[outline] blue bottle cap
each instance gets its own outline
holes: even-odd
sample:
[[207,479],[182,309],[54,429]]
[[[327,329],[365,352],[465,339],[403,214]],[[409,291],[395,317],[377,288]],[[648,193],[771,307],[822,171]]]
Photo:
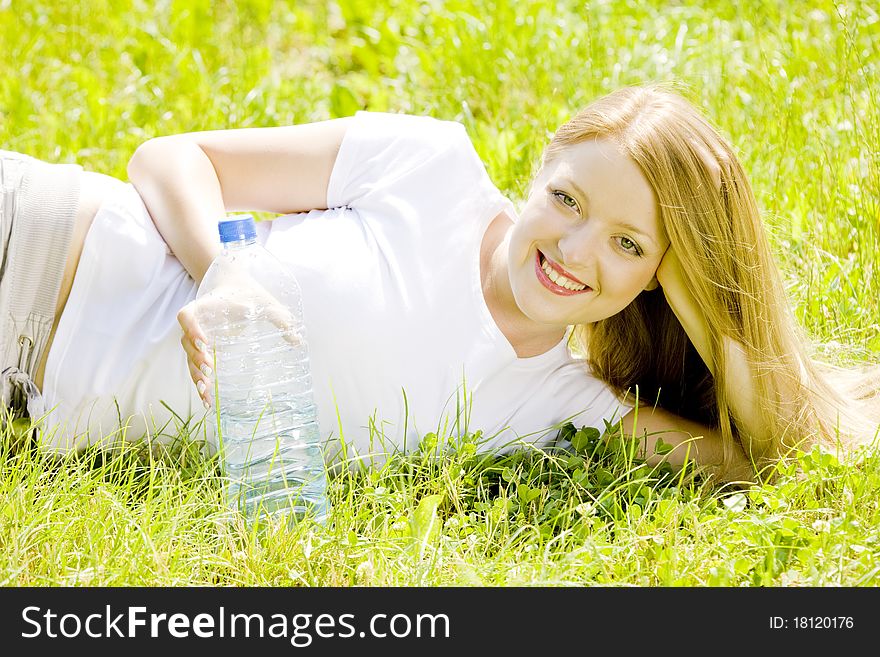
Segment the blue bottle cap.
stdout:
[[230,242],[245,241],[256,239],[256,232],[255,221],[251,215],[247,214],[243,215],[238,215],[218,222],[218,229],[220,236],[221,243],[225,244]]

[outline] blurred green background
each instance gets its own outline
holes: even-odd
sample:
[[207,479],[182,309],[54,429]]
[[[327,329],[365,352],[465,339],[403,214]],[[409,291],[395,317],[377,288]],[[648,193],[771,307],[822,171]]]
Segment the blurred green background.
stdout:
[[[54,161],[72,162],[125,179],[125,164],[138,144],[153,136],[185,131],[290,124],[347,115],[359,109],[422,113],[464,122],[495,183],[519,203],[545,143],[558,125],[591,100],[624,85],[658,81],[674,83],[729,137],[750,174],[797,316],[828,357],[846,361],[880,355],[880,242],[880,122],[877,86],[880,61],[880,17],[874,3],[857,1],[626,2],[352,1],[38,1],[0,0],[0,146]],[[585,465],[578,455],[560,463],[511,461],[509,467],[475,464],[466,452],[420,463],[401,462],[357,480],[335,482],[332,530],[305,524],[264,538],[223,520],[220,481],[211,464],[185,450],[168,462],[136,456],[93,467],[87,459],[58,465],[12,450],[9,431],[0,436],[0,584],[34,585],[393,585],[566,584],[790,586],[869,585],[877,580],[880,472],[876,460],[845,470],[832,455],[813,451],[784,471],[780,484],[716,499],[679,486],[659,485],[631,463]]]

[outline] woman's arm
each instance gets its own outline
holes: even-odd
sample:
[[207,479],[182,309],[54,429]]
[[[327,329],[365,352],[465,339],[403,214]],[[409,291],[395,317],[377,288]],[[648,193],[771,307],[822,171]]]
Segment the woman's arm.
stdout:
[[[350,119],[342,118],[294,126],[187,133],[148,140],[138,148],[128,164],[128,175],[141,197],[155,225],[172,252],[196,282],[200,283],[220,248],[216,222],[230,211],[261,211],[280,214],[326,208],[329,179]],[[181,342],[187,356],[189,373],[206,406],[210,404],[211,361],[203,345],[208,341],[196,318],[196,300],[179,309],[177,317],[183,332]]]
[[[752,438],[763,439],[765,433],[754,383],[754,376],[741,343],[725,335],[722,339],[724,352],[721,362],[725,364],[726,391],[732,413],[737,423],[741,438]],[[689,289],[678,258],[670,245],[657,271],[657,277],[668,303],[709,370],[714,377],[716,364],[712,358],[709,345],[709,331],[705,317]]]
[[196,132],[151,139],[137,149],[128,164],[128,174],[165,242],[195,281],[200,282],[219,249],[216,222],[230,211],[259,211],[281,214],[326,208],[328,183],[349,119],[342,118],[293,126]]
[[[623,417],[622,424],[625,434],[639,439],[641,452],[637,455],[653,466],[665,462],[680,470],[686,462],[693,464],[711,474],[719,476],[725,483],[755,483],[755,470],[750,460],[738,444],[734,446],[733,458],[726,468],[721,469],[724,455],[722,437],[720,433],[704,425],[681,417],[657,407],[639,406]],[[658,454],[657,446],[660,441],[671,448]]]

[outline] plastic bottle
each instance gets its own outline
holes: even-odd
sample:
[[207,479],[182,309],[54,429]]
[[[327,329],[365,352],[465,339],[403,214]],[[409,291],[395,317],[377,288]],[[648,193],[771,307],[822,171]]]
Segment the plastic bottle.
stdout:
[[257,242],[255,221],[251,215],[236,215],[218,223],[222,249],[205,274],[197,293],[197,319],[208,340],[209,359],[213,357],[213,405],[208,414],[208,423],[216,438],[226,479],[226,497],[229,507],[242,511],[251,521],[262,515],[284,514],[290,522],[310,514],[317,522],[324,522],[329,509],[326,474],[314,400],[299,285],[289,269]]

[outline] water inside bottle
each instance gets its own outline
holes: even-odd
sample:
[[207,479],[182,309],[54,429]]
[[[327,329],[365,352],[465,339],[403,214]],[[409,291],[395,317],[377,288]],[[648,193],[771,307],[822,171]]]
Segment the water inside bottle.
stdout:
[[300,519],[309,514],[318,521],[323,521],[328,510],[326,500],[326,481],[319,428],[314,420],[313,410],[288,400],[278,400],[262,414],[245,413],[234,416],[225,413],[221,418],[221,426],[226,474],[228,478],[227,501],[232,508],[238,508],[250,518],[264,513],[272,515],[286,513]]

